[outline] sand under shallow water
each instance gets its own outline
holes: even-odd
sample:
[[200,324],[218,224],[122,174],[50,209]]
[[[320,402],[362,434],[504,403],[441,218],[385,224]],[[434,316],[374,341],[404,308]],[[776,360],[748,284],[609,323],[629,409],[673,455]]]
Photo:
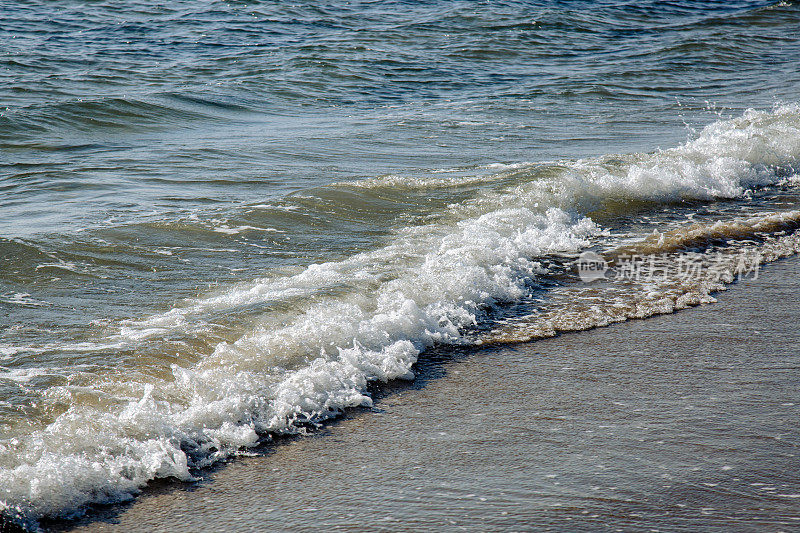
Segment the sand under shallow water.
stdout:
[[422,358],[414,383],[385,389],[373,410],[354,411],[310,437],[293,439],[267,449],[262,456],[241,458],[214,471],[198,484],[162,486],[150,489],[132,504],[108,508],[80,522],[73,531],[324,530],[406,531],[436,529],[482,531],[788,531],[800,529],[800,386],[800,333],[797,328],[800,260],[795,257],[765,266],[756,280],[745,280],[718,295],[718,303],[672,314],[514,346]]

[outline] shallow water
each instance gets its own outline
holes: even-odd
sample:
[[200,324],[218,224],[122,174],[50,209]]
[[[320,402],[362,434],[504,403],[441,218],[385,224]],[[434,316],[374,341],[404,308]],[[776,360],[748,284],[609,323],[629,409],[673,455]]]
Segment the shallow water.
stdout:
[[764,266],[757,279],[747,279],[719,295],[719,303],[668,315],[518,345],[436,352],[420,359],[416,381],[381,388],[374,409],[348,412],[345,417],[308,437],[263,447],[255,457],[243,457],[214,471],[197,484],[165,483],[148,490],[133,504],[110,507],[78,523],[75,532],[309,529],[391,531],[447,530],[452,531],[794,531],[800,518],[799,447],[796,422],[800,399],[795,383],[800,361],[797,351],[798,332],[787,325],[795,322],[800,262],[797,257]]
[[[0,43],[0,391],[0,500],[31,525],[40,517],[79,514],[88,503],[126,499],[152,478],[183,478],[274,433],[290,433],[354,405],[369,404],[368,382],[413,377],[413,364],[432,346],[516,342],[665,312],[713,300],[711,294],[733,279],[742,256],[766,263],[798,250],[797,173],[800,142],[798,7],[790,2],[355,3],[291,4],[280,2],[179,2],[157,9],[138,3],[31,3],[0,6]],[[579,253],[589,249],[617,261],[622,253],[648,254],[672,265],[691,253],[704,274],[582,284],[571,269]]]

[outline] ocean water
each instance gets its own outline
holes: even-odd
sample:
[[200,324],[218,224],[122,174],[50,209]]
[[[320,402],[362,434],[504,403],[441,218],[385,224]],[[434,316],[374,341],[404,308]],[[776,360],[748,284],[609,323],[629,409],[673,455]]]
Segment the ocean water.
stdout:
[[[78,516],[91,504],[124,501],[156,477],[192,480],[199,470],[278,435],[302,432],[352,406],[370,405],[369,382],[414,378],[414,365],[429,349],[526,341],[707,303],[745,271],[800,251],[800,6],[792,2],[675,2],[385,2],[177,1],[160,8],[144,2],[0,2],[0,508],[31,529],[43,518]],[[628,257],[649,258],[639,275],[584,284],[573,267],[586,250],[599,254],[620,274]],[[670,269],[691,258],[692,272]]]

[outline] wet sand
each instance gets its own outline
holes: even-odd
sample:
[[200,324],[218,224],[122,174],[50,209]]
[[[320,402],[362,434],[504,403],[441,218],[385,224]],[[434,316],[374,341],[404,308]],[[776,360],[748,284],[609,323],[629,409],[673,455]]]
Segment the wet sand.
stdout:
[[211,472],[198,484],[160,483],[130,504],[106,508],[68,529],[75,531],[290,531],[313,530],[372,531],[466,530],[471,531],[800,531],[800,330],[800,260],[794,258],[765,266],[756,280],[745,280],[718,295],[718,303],[667,315],[520,345],[424,356],[415,382],[382,388],[374,410],[355,410],[309,437],[290,439],[266,448],[260,456],[240,458]]

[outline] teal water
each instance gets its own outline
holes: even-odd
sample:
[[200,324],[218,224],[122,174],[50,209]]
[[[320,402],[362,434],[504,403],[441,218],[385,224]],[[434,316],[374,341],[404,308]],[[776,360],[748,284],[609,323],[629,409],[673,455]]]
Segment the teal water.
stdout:
[[[191,478],[192,472],[277,433],[294,432],[304,423],[334,416],[344,407],[369,403],[367,382],[412,377],[414,363],[431,346],[524,340],[709,301],[714,284],[660,286],[651,306],[635,307],[647,286],[594,294],[568,281],[569,263],[586,248],[604,251],[643,240],[655,230],[673,244],[657,251],[691,250],[709,259],[718,252],[757,251],[769,259],[795,252],[798,202],[800,10],[793,2],[249,2],[174,2],[164,8],[138,2],[0,2],[0,431],[0,498],[7,511],[33,524],[39,517],[79,514],[88,503],[124,500],[154,477]],[[678,234],[693,223],[708,228],[723,225],[687,241]]]

